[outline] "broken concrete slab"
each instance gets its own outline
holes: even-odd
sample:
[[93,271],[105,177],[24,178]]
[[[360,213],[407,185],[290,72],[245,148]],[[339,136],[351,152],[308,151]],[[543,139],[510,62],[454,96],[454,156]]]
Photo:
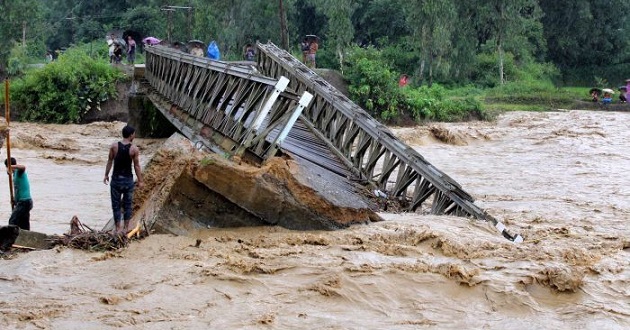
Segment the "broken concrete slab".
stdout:
[[273,158],[261,167],[235,163],[216,155],[208,155],[192,169],[194,178],[209,188],[269,223],[291,229],[304,230],[327,229],[338,229],[353,224],[379,220],[380,218],[362,199],[360,194],[354,194],[345,189],[340,189],[339,182],[344,179],[334,175],[318,173],[316,168],[299,166],[296,162],[290,159],[278,157]]
[[15,241],[14,245],[36,249],[48,249],[52,248],[52,246],[49,235],[43,233],[32,231],[24,230],[20,230],[19,235]]
[[[351,185],[341,185],[339,177],[327,177],[315,169],[302,166],[289,158],[274,158],[262,167],[226,159],[221,155],[196,150],[191,142],[179,134],[174,134],[152,158],[143,171],[145,187],[137,190],[134,199],[134,215],[132,227],[139,222],[154,230],[181,235],[186,235],[201,228],[214,227],[230,227],[268,225],[278,225],[291,229],[302,230],[343,228],[352,224],[380,220],[380,218],[362,198],[361,194],[351,192]],[[114,229],[111,221],[104,229]]]

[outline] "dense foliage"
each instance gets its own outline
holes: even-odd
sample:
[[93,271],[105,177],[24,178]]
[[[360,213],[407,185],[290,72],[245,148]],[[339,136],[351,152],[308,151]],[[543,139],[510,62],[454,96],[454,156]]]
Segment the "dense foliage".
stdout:
[[21,78],[13,81],[11,87],[12,102],[20,112],[20,117],[25,120],[53,123],[80,123],[85,114],[93,108],[100,110],[100,104],[108,99],[116,96],[116,82],[123,77],[122,73],[104,60],[91,58],[85,48],[71,48],[59,57],[57,61],[47,64],[41,69],[37,69]]
[[[453,119],[481,112],[480,107],[470,99],[452,95],[432,94],[434,84],[452,89],[467,86],[493,90],[488,98],[500,99],[496,93],[518,90],[519,95],[533,95],[542,86],[550,96],[559,85],[591,86],[607,80],[612,88],[623,83],[628,76],[630,67],[630,20],[630,2],[619,0],[576,0],[572,1],[540,0],[282,0],[99,0],[84,1],[64,0],[7,0],[0,3],[0,74],[20,75],[31,62],[43,61],[46,50],[53,52],[75,45],[97,41],[104,44],[107,33],[130,34],[138,38],[152,36],[172,41],[199,39],[207,43],[214,39],[220,45],[223,60],[241,59],[244,44],[271,41],[299,56],[298,44],[306,34],[316,34],[321,38],[317,66],[341,70],[351,80],[353,98],[375,115],[388,120],[407,117],[417,120],[442,118],[444,114]],[[73,121],[80,117],[81,101],[64,101],[72,103],[72,115],[65,119]],[[396,82],[401,73],[410,75],[410,85],[401,91]],[[468,107],[468,112],[464,115],[460,109]],[[525,89],[536,86],[531,93]]]
[[[165,39],[184,41],[190,39],[217,40],[225,59],[239,59],[245,43],[270,40],[282,46],[284,34],[292,51],[299,53],[297,45],[305,34],[317,34],[321,39],[321,47],[328,59],[321,64],[340,69],[343,65],[348,48],[354,45],[396,49],[395,55],[405,62],[393,69],[412,75],[417,83],[466,84],[472,83],[481,86],[492,86],[519,79],[510,70],[528,65],[549,63],[559,69],[561,74],[554,77],[558,81],[571,84],[575,81],[591,84],[598,75],[613,81],[627,78],[624,71],[608,69],[614,67],[625,68],[630,55],[630,39],[625,37],[630,31],[630,2],[619,0],[578,0],[567,2],[551,0],[477,0],[465,1],[443,0],[174,0],[101,0],[83,1],[61,0],[13,0],[0,2],[0,67],[6,71],[9,53],[15,41],[27,45],[29,54],[43,58],[45,50],[63,49],[71,44],[84,43],[98,39],[103,41],[109,31],[134,32],[141,36],[154,36]],[[483,71],[477,69],[480,63],[485,66]],[[282,3],[283,15],[278,12]],[[173,10],[164,10],[168,4]],[[281,17],[287,20],[281,25]]]
[[425,85],[418,88],[407,86],[402,87],[398,85],[398,75],[385,60],[380,51],[372,47],[365,48],[355,47],[348,54],[346,76],[349,80],[351,97],[372,115],[386,121],[402,123],[407,120],[411,120],[415,122],[424,120],[453,121],[475,118],[479,119],[485,117],[482,106],[478,99],[464,96],[448,97],[445,88],[436,84],[429,86]]

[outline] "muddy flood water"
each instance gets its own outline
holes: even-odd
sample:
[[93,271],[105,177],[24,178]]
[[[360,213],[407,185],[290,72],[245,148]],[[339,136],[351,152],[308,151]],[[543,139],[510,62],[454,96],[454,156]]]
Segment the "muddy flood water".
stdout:
[[[396,135],[419,151],[431,163],[459,182],[481,207],[526,239],[521,245],[507,241],[486,223],[448,216],[382,213],[384,221],[333,232],[298,232],[276,227],[202,230],[191,237],[152,235],[117,252],[90,252],[64,248],[20,254],[9,260],[0,260],[0,329],[485,329],[630,329],[630,113],[570,111],[546,113],[509,112],[493,122],[437,124],[419,128],[392,128]],[[12,156],[27,165],[34,202],[30,228],[50,234],[66,233],[73,215],[92,228],[100,230],[111,217],[108,187],[102,183],[108,145],[117,139],[123,123],[100,123],[66,126],[11,123]],[[0,218],[8,219],[10,210],[6,174],[0,177]],[[162,140],[137,140],[145,164]],[[195,248],[196,239],[203,241]]]

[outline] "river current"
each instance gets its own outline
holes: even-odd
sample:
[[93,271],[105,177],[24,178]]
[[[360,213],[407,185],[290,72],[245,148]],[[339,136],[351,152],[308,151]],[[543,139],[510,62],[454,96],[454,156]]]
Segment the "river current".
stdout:
[[[630,168],[630,113],[591,111],[541,112],[513,112],[502,115],[495,121],[440,124],[411,128],[392,128],[395,134],[474,196],[477,204],[526,239],[518,245],[505,239],[487,223],[456,217],[409,214],[381,213],[384,221],[333,232],[299,232],[273,227],[203,230],[191,237],[153,235],[117,252],[90,252],[63,248],[25,253],[0,262],[0,329],[213,329],[419,329],[630,329],[630,180],[627,173]],[[73,214],[92,229],[100,230],[111,217],[108,186],[102,183],[109,144],[118,138],[123,122],[70,125],[11,124],[11,155],[27,166],[34,202],[30,228],[53,235],[67,232]],[[143,164],[147,162],[163,140],[137,139]],[[8,188],[0,191],[0,218],[9,218]],[[6,174],[0,181],[7,188]]]

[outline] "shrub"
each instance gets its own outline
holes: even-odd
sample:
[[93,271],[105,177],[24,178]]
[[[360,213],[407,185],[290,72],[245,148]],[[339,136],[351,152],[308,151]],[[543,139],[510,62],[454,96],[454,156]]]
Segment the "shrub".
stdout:
[[557,88],[549,81],[542,81],[528,80],[526,81],[510,82],[487,91],[486,100],[490,102],[500,102],[516,104],[543,105],[548,109],[567,106],[573,103],[576,98],[575,94],[569,90]]
[[374,48],[370,47],[365,49],[356,47],[352,49],[347,58],[346,69],[346,76],[350,84],[348,88],[352,99],[369,112],[373,116],[388,120],[398,116],[398,102],[401,97],[397,83],[398,74],[392,71],[389,66],[385,63],[380,56],[380,52]]
[[415,89],[406,88],[402,90],[404,107],[409,111],[412,118],[417,121],[422,120],[449,121],[460,121],[474,119],[485,119],[486,117],[483,106],[479,100],[473,96],[446,97],[447,91],[440,85],[435,84],[430,88],[425,86]]
[[123,77],[122,73],[108,64],[104,59],[92,59],[84,49],[72,48],[64,53],[55,61],[38,70],[31,71],[21,79],[16,79],[12,86],[12,97],[22,120],[52,123],[79,123],[86,113],[93,108],[100,110],[100,104],[105,101],[116,96],[116,82]]
[[351,98],[375,117],[380,118],[388,122],[404,122],[408,120],[417,121],[427,120],[454,121],[485,117],[482,104],[473,96],[464,97],[460,95],[450,96],[445,88],[435,83],[431,88],[424,86],[417,88],[410,86],[402,88],[398,86],[399,73],[395,72],[385,61],[378,50],[371,48],[356,48],[349,54],[346,75],[350,83],[349,89]]

